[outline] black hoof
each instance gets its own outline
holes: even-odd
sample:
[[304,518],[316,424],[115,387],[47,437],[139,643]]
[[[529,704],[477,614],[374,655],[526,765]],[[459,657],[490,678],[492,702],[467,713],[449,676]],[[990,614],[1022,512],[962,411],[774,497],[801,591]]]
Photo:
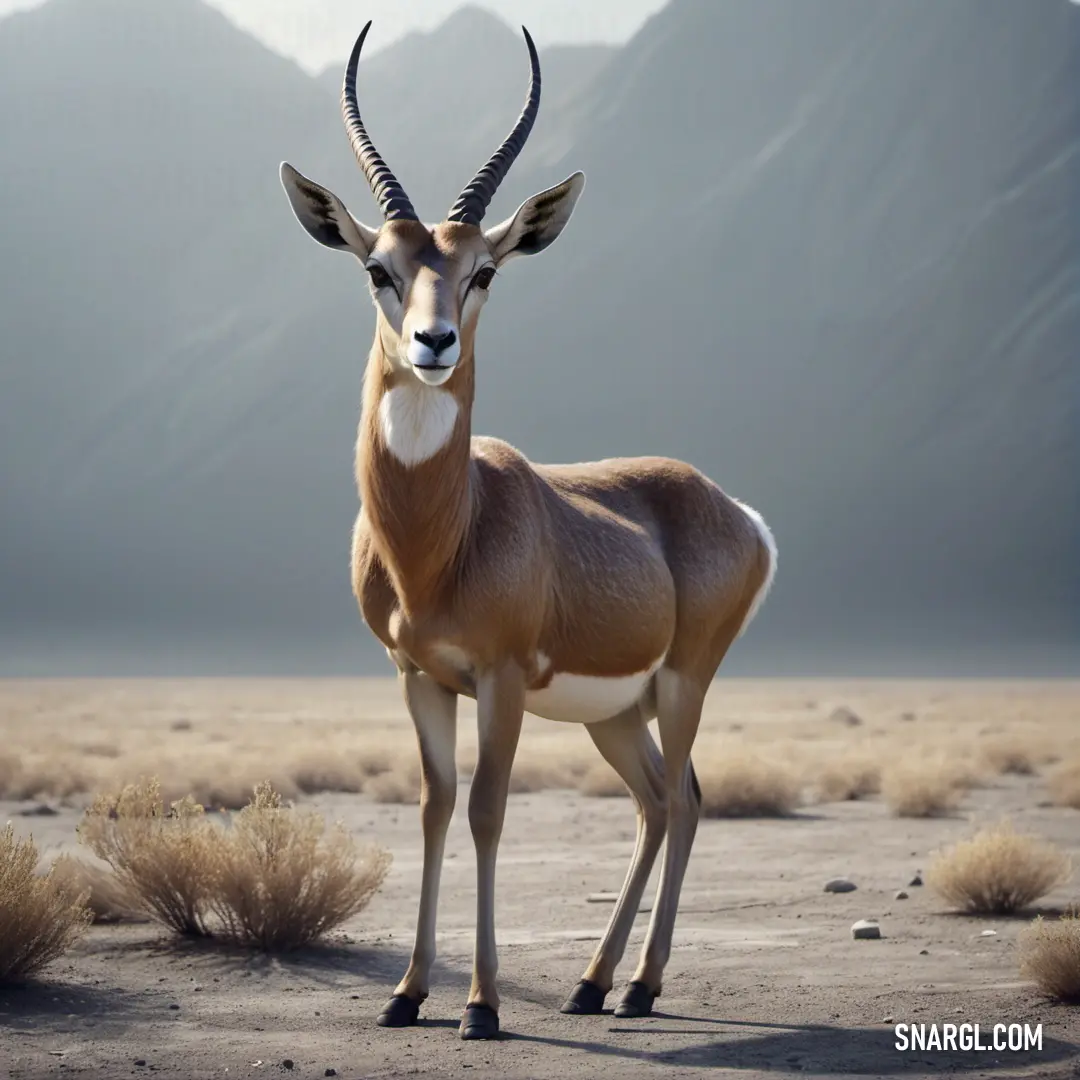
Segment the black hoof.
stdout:
[[599,988],[595,983],[583,979],[575,987],[566,1001],[562,1006],[560,1011],[565,1014],[597,1014],[602,1012],[606,993]]
[[645,1017],[651,1014],[654,1000],[658,995],[649,990],[642,982],[632,981],[628,986],[621,1000],[614,1010],[614,1016],[622,1018],[628,1018]]
[[467,1005],[461,1021],[459,1032],[461,1038],[466,1040],[477,1039],[492,1039],[498,1036],[499,1030],[499,1022],[497,1012],[486,1004],[479,1003]]
[[421,1003],[403,994],[394,994],[377,1018],[377,1025],[385,1027],[407,1027],[417,1023]]

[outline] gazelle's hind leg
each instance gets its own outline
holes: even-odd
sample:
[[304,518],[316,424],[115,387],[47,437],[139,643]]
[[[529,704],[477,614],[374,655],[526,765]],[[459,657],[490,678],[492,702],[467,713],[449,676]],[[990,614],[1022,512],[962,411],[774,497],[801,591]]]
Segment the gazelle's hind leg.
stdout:
[[663,840],[666,824],[666,815],[662,757],[648,730],[648,718],[637,705],[612,719],[586,726],[597,748],[629,788],[637,809],[637,837],[634,851],[621,892],[602,940],[583,976],[562,1008],[563,1013],[585,1014],[601,1012],[606,994],[611,990],[615,970],[623,955],[644,890]]
[[663,753],[665,791],[667,806],[667,838],[660,880],[648,931],[636,973],[615,1011],[616,1016],[626,1017],[648,1015],[654,999],[660,995],[663,971],[669,956],[681,887],[700,816],[700,793],[690,760],[690,754],[700,721],[705,689],[698,680],[664,667],[656,676],[658,723]]

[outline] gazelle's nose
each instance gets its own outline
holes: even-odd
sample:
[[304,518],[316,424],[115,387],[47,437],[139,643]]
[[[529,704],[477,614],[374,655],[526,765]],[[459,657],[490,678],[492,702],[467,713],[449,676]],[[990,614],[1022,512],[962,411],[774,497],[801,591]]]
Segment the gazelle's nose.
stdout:
[[456,342],[456,333],[452,329],[441,333],[428,333],[418,330],[413,335],[416,342],[428,348],[436,359],[447,349]]

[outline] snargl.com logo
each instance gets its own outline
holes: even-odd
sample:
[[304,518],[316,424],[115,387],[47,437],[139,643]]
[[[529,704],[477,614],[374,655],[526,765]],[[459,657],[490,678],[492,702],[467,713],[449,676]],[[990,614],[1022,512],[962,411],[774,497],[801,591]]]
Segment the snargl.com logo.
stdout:
[[900,1023],[895,1025],[895,1048],[899,1051],[917,1050],[926,1051],[974,1051],[1019,1052],[1027,1050],[1042,1051],[1042,1025],[996,1023],[988,1030],[977,1023],[911,1024]]

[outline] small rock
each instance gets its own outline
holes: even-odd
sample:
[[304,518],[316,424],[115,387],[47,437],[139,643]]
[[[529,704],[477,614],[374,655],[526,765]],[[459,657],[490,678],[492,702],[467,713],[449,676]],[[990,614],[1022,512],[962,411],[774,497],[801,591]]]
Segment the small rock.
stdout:
[[282,1062],[282,1067],[287,1070],[292,1070],[294,1067],[294,1063],[292,1059],[285,1058]]
[[824,891],[831,893],[845,893],[855,891],[858,886],[846,879],[839,878],[832,879],[825,884]]
[[919,887],[923,886],[923,881],[920,871],[916,871],[915,875],[909,883],[909,887]]
[[587,895],[586,900],[587,903],[613,903],[617,902],[619,894],[608,892],[592,893]]
[[886,1015],[882,1022],[886,1024],[890,1024],[894,1023],[894,1017],[890,1015]]
[[924,948],[925,949],[920,950],[919,956],[920,955],[929,955],[929,950]]
[[848,726],[860,726],[863,722],[861,718],[852,710],[846,706],[839,706],[833,710],[829,717],[831,721],[845,724]]
[[906,722],[913,722],[916,718],[916,714],[911,711],[906,711],[900,714],[900,720]]
[[993,929],[988,929],[982,931],[979,936],[984,938],[989,937],[993,937],[997,936],[997,931]]
[[167,1007],[171,1010],[179,1010],[181,1006],[177,1003],[172,1003]]
[[900,890],[895,893],[894,899],[899,900],[904,900],[909,898],[909,894],[904,890]]
[[337,1070],[331,1067],[326,1069],[324,1073],[324,1077],[333,1077],[337,1075]]
[[19,811],[19,816],[30,817],[44,817],[55,816],[59,814],[58,810],[44,803],[40,803],[32,807]]
[[879,924],[874,920],[863,919],[854,923],[851,928],[852,937],[857,940],[866,939],[880,939],[881,935]]
[[147,1063],[145,1059],[139,1058],[141,1059],[135,1059],[134,1064],[135,1066],[144,1067]]

